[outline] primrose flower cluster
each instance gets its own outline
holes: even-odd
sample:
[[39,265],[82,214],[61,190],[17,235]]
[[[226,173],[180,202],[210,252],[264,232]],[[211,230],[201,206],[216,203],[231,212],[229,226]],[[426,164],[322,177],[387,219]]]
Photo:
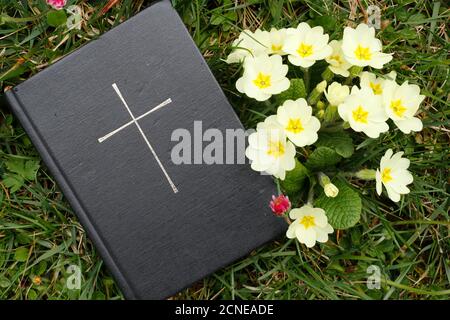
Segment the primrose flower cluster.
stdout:
[[[374,139],[390,130],[389,121],[404,134],[421,131],[424,126],[416,114],[424,98],[419,87],[406,81],[400,84],[396,80],[396,73],[383,74],[379,71],[392,59],[392,55],[382,51],[382,43],[375,35],[375,28],[360,23],[356,28],[346,27],[341,40],[330,40],[321,26],[311,27],[303,21],[295,28],[250,31],[245,29],[233,43],[233,49],[226,59],[226,63],[241,63],[243,68],[242,76],[236,81],[236,88],[239,92],[264,104],[273,114],[265,114],[265,120],[257,124],[256,131],[250,135],[246,155],[251,161],[251,169],[275,176],[283,188],[283,182],[290,173],[297,170],[298,162],[308,164],[309,156],[314,156],[315,149],[310,147],[320,140],[321,134],[341,129],[343,134],[349,135],[348,129]],[[312,206],[313,199],[309,197],[306,206],[292,209],[288,196],[281,195],[272,199],[270,206],[276,215],[285,217],[291,222],[286,236],[296,238],[310,248],[317,242],[326,242],[333,229],[324,210]],[[390,148],[382,158],[378,170],[363,169],[353,174],[355,178],[376,181],[376,192],[381,195],[383,185],[390,199],[395,202],[399,201],[401,195],[409,193],[408,184],[412,183],[413,177],[408,170],[410,162],[400,152],[394,153]],[[334,164],[319,171],[309,168],[310,195],[318,185],[326,197],[339,199],[339,190],[326,173]],[[309,90],[311,74],[321,74],[322,78]],[[303,74],[303,79],[295,79],[301,86],[293,87],[294,80],[287,77],[291,75]],[[329,147],[333,148],[333,143],[328,143]]]

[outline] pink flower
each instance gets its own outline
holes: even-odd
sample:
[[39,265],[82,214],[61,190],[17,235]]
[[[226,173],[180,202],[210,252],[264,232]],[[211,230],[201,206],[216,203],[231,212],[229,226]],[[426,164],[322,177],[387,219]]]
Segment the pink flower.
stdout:
[[67,0],[47,0],[47,4],[53,7],[54,9],[59,10],[63,8],[66,4]]
[[289,210],[291,206],[291,202],[290,202],[288,197],[282,194],[277,197],[276,198],[273,194],[272,198],[272,201],[270,201],[270,207],[275,215],[280,216],[284,214]]

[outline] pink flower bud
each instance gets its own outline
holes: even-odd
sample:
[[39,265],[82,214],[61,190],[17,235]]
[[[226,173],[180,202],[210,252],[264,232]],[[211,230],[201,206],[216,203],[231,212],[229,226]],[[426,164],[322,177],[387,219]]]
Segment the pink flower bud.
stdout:
[[282,194],[277,197],[276,198],[273,194],[272,198],[272,201],[270,201],[270,207],[275,215],[280,216],[284,214],[289,210],[291,206],[291,202],[290,202],[288,197]]
[[47,0],[47,4],[53,7],[54,9],[59,10],[63,8],[66,4],[67,0]]

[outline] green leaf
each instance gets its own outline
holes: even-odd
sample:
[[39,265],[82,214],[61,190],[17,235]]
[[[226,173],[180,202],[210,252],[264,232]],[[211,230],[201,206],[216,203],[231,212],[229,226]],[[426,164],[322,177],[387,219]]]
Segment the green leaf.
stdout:
[[24,178],[28,180],[35,180],[36,178],[37,172],[40,166],[38,160],[29,160],[25,162],[25,165],[23,173],[22,173]]
[[275,24],[279,22],[281,15],[283,10],[284,0],[274,0],[267,2],[271,14],[273,18],[273,21]]
[[326,168],[333,166],[341,160],[341,156],[332,149],[327,147],[320,146],[316,149],[313,152],[306,161],[305,165],[308,169],[313,170],[318,170]]
[[106,298],[105,294],[103,292],[99,291],[96,291],[93,293],[92,300],[105,300]]
[[57,27],[66,23],[67,19],[67,16],[64,10],[52,10],[47,13],[47,22],[50,26],[55,27]]
[[27,298],[29,300],[36,300],[38,297],[38,295],[35,290],[31,289],[28,291]]
[[13,193],[20,189],[23,185],[24,183],[24,179],[20,176],[16,174],[5,174],[4,176],[3,174],[3,179],[2,181],[5,186],[10,189],[10,192]]
[[351,137],[347,132],[343,131],[339,131],[331,133],[325,132],[320,132],[318,141],[316,142],[316,146],[321,147],[321,146],[330,148],[335,150],[337,154],[345,158],[351,157],[354,151],[353,141]]
[[294,169],[286,173],[285,180],[281,181],[280,184],[281,188],[291,197],[297,194],[301,190],[306,179],[308,175],[308,171],[296,158],[296,165]]
[[45,261],[41,261],[35,268],[35,274],[37,275],[41,275],[48,271],[47,264],[47,262]]
[[18,77],[27,71],[29,68],[27,64],[25,64],[18,66],[14,66],[9,70],[0,76],[0,81],[3,81],[8,80],[13,78]]
[[10,280],[7,278],[3,276],[0,276],[0,288],[6,288],[10,286],[11,284]]
[[275,96],[275,102],[279,105],[283,104],[286,100],[296,100],[300,98],[306,98],[307,96],[305,85],[302,79],[295,78],[290,80],[290,86],[288,89],[281,93]]
[[314,206],[324,209],[328,218],[330,224],[336,229],[346,229],[352,227],[359,221],[362,207],[361,199],[358,193],[351,188],[348,184],[339,180],[334,182],[333,183],[338,187],[339,191],[338,195],[334,198],[329,198],[323,193],[315,200]]
[[13,158],[12,158],[6,162],[6,166],[9,171],[15,173],[19,175],[23,178],[27,180],[35,180],[37,172],[39,168],[39,161],[37,160],[28,160]]
[[225,25],[231,23],[229,22],[233,22],[237,20],[237,16],[236,11],[232,10],[234,11],[223,12],[219,12],[219,13],[214,12],[211,16],[210,23],[213,25],[220,25],[222,29],[227,26]]
[[312,24],[315,26],[322,26],[326,32],[329,32],[334,31],[335,27],[336,29],[337,20],[332,16],[322,15],[324,16],[319,16],[314,19]]
[[15,252],[14,259],[19,262],[24,262],[28,259],[29,249],[24,247],[20,247],[22,248],[18,248]]

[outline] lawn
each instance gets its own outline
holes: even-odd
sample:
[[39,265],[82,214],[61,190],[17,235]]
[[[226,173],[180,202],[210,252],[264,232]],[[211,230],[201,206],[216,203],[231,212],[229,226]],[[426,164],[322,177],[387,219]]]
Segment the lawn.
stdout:
[[[450,295],[449,142],[449,53],[450,46],[445,22],[449,20],[450,12],[443,1],[380,0],[376,1],[355,0],[341,1],[332,0],[268,1],[206,0],[186,1],[176,0],[172,2],[246,128],[252,128],[262,119],[260,112],[265,105],[242,97],[234,86],[240,72],[238,64],[228,65],[223,61],[230,51],[230,45],[242,29],[296,26],[300,21],[323,26],[332,39],[340,38],[344,26],[357,24],[365,19],[364,11],[369,4],[377,4],[381,11],[381,28],[376,35],[384,42],[384,51],[395,54],[387,68],[397,71],[399,80],[418,84],[426,98],[422,104],[419,115],[424,124],[424,131],[407,135],[395,130],[366,142],[364,152],[357,152],[354,158],[358,166],[375,168],[387,148],[404,151],[410,160],[414,181],[410,193],[397,203],[375,195],[375,186],[356,179],[350,181],[355,189],[365,186],[362,217],[356,228],[335,232],[327,244],[308,249],[294,240],[281,240],[254,251],[246,258],[208,277],[176,295],[172,299],[449,299]],[[123,299],[121,293],[61,192],[18,122],[3,105],[0,114],[0,299]],[[9,88],[21,82],[144,9],[151,2],[142,0],[102,1],[67,1],[80,6],[83,15],[82,28],[69,30],[64,26],[52,27],[46,17],[49,8],[44,1],[0,1],[0,96]],[[81,266],[82,281],[80,290],[70,290],[66,284],[71,278],[70,265]],[[381,273],[381,288],[369,290],[366,284],[371,265],[378,266]]]

